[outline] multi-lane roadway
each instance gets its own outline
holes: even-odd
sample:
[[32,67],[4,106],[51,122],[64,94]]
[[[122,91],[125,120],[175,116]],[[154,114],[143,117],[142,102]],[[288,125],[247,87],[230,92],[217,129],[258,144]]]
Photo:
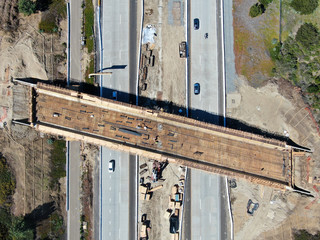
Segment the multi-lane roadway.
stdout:
[[[131,98],[129,94],[135,94],[136,90],[136,73],[137,69],[136,62],[136,16],[136,1],[122,0],[117,1],[109,0],[103,0],[101,8],[101,33],[102,49],[100,49],[101,65],[100,71],[105,72],[112,72],[112,75],[105,75],[101,77],[101,96],[124,102],[132,102],[136,98]],[[101,149],[101,181],[100,192],[101,196],[100,223],[100,239],[135,239],[137,235],[136,231],[137,221],[136,217],[137,209],[136,185],[137,181],[137,167],[138,157],[103,147]],[[111,159],[115,160],[115,171],[111,173],[108,172],[108,163]]]
[[[190,15],[189,20],[189,31],[188,38],[190,49],[189,79],[190,89],[188,101],[192,118],[216,124],[223,124],[222,119],[224,115],[224,99],[225,97],[224,90],[223,48],[223,42],[221,24],[223,18],[221,1],[192,1],[188,10]],[[219,176],[192,169],[189,175],[189,186],[186,205],[192,210],[186,211],[185,228],[190,227],[190,230],[186,229],[185,234],[186,239],[228,239],[226,222],[225,209],[228,203],[224,200],[225,192],[225,179]],[[195,82],[200,84],[200,94],[195,94],[194,87]],[[194,19],[199,19],[199,28],[194,26]]]
[[[68,149],[67,149],[69,157],[69,166],[67,166],[67,171],[69,171],[67,182],[68,186],[67,190],[69,190],[67,194],[67,209],[68,213],[67,232],[68,239],[80,239],[80,171],[80,142],[68,142]],[[71,0],[70,3],[70,14],[69,18],[70,24],[70,40],[69,38],[70,46],[70,60],[69,64],[70,72],[70,82],[82,82],[81,63],[81,46],[80,42],[81,36],[81,20],[80,22],[82,9],[81,6],[81,1]]]

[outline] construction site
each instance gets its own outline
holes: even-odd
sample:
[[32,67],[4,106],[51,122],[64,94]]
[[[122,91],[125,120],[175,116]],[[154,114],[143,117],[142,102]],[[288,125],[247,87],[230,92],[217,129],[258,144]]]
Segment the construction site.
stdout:
[[201,122],[187,118],[162,112],[154,111],[85,94],[70,90],[39,83],[30,87],[29,123],[39,131],[63,136],[68,139],[81,140],[95,144],[108,146],[115,149],[126,151],[162,161],[167,161],[198,169],[231,176],[244,178],[254,182],[282,189],[294,186],[294,160],[305,156],[304,152],[297,151],[286,143],[273,139],[267,139],[260,136]]
[[[171,106],[183,107],[185,95],[185,60],[184,1],[144,1],[144,13],[143,29],[153,29],[154,42],[146,44],[142,42],[139,68],[139,95],[146,101],[141,101],[141,108],[45,84],[14,85],[11,81],[14,77],[24,79],[36,78],[44,81],[64,78],[66,71],[65,63],[58,64],[57,60],[64,56],[66,36],[65,22],[60,41],[57,36],[40,33],[36,30],[39,20],[39,14],[20,20],[20,27],[16,37],[7,34],[0,37],[2,62],[1,67],[1,80],[2,98],[0,129],[1,152],[8,160],[16,175],[17,187],[14,195],[12,212],[18,216],[27,214],[51,201],[53,197],[59,200],[66,224],[65,199],[65,178],[61,179],[59,192],[50,190],[48,177],[50,172],[49,159],[52,146],[48,141],[55,137],[81,141],[81,165],[84,171],[82,197],[84,211],[92,218],[92,179],[99,175],[93,162],[99,162],[99,145],[139,155],[137,195],[138,199],[138,236],[142,239],[175,239],[184,238],[182,221],[186,207],[185,190],[188,183],[187,174],[189,169],[199,169],[209,173],[227,176],[232,214],[234,239],[294,239],[294,232],[303,228],[314,235],[319,231],[320,149],[319,127],[313,118],[309,106],[304,104],[298,89],[281,80],[271,81],[263,87],[253,88],[244,76],[237,77],[237,93],[227,94],[227,116],[264,131],[284,136],[305,148],[299,149],[282,140],[271,139],[250,133],[237,125],[232,127],[241,131],[217,126],[166,113],[175,111]],[[250,0],[233,1],[235,15],[248,17],[248,10],[254,2]],[[296,188],[308,190],[307,195],[283,190]],[[52,223],[48,221],[39,230],[44,231]],[[88,221],[85,226],[92,230],[93,222]],[[252,19],[248,18],[246,25],[252,27]],[[244,54],[234,53],[240,57]]]

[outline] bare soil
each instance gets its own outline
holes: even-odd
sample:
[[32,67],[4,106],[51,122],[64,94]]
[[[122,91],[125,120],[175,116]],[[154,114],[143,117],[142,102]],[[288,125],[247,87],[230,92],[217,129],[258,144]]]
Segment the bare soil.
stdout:
[[[139,234],[141,229],[142,224],[141,219],[142,215],[146,214],[147,226],[150,226],[150,230],[148,231],[148,235],[149,239],[167,240],[172,238],[173,234],[170,234],[169,229],[169,215],[165,216],[168,209],[174,213],[175,209],[179,209],[179,216],[181,220],[181,216],[182,208],[180,207],[175,208],[171,199],[171,190],[174,185],[178,185],[181,178],[185,178],[185,173],[184,169],[177,165],[173,164],[168,164],[164,170],[162,174],[164,181],[154,182],[146,177],[152,177],[152,171],[153,161],[143,157],[140,157],[140,166],[146,163],[147,165],[147,172],[139,175],[139,180],[142,176],[144,179],[144,184],[150,184],[150,188],[154,188],[160,185],[164,185],[161,189],[154,191],[149,201],[145,200],[139,200]],[[143,168],[138,170],[142,172]]]
[[93,232],[94,227],[93,224],[93,186],[94,176],[93,172],[94,167],[95,159],[99,157],[99,151],[98,147],[90,144],[82,143],[81,158],[82,156],[82,164],[81,168],[82,174],[82,189],[81,193],[82,215],[84,216],[81,223],[84,234],[86,240],[94,239]]
[[[308,106],[304,102],[298,89],[288,82],[281,79],[272,79],[271,70],[274,66],[269,55],[269,50],[272,46],[271,42],[281,38],[282,42],[289,34],[296,31],[295,25],[299,25],[300,20],[317,21],[315,16],[306,16],[300,17],[291,10],[286,1],[282,1],[285,6],[283,13],[283,29],[282,36],[279,35],[279,18],[280,14],[279,1],[275,0],[269,6],[264,14],[255,18],[249,16],[250,7],[258,1],[254,0],[237,0],[233,2],[234,30],[234,49],[236,65],[236,71],[238,75],[237,92],[227,96],[227,116],[240,121],[250,129],[260,129],[269,133],[281,136],[287,135],[293,142],[303,147],[310,148],[313,152],[304,157],[295,159],[295,183],[298,187],[310,191],[314,197],[307,197],[290,191],[282,192],[263,186],[255,185],[241,180],[237,181],[237,188],[231,190],[231,197],[234,226],[235,239],[293,239],[293,229],[305,229],[312,233],[320,230],[319,224],[320,210],[318,203],[320,176],[319,166],[320,154],[320,133],[319,128]],[[247,204],[249,199],[260,204],[258,209],[251,217],[247,212]]]
[[[151,44],[148,44],[148,50],[145,43],[142,47],[142,55],[146,56],[150,55],[149,49],[153,50],[151,54],[155,57],[154,66],[147,66],[142,64],[140,60],[140,89],[143,89],[142,84],[147,83],[147,89],[140,92],[140,96],[148,98],[157,101],[162,101],[181,106],[185,106],[185,77],[186,59],[179,56],[179,45],[182,41],[186,41],[185,37],[184,6],[185,2],[183,0],[179,1],[168,0],[158,1],[153,0],[151,1],[144,1],[144,11],[145,9],[143,26],[144,28],[148,25],[152,25],[156,30],[155,43]],[[147,77],[143,80],[143,67],[147,67]],[[141,103],[148,106],[157,104],[155,104],[146,99],[146,102]]]
[[[6,1],[4,0],[0,2],[1,22],[1,26],[4,31],[0,31],[0,99],[1,103],[0,108],[0,151],[8,161],[14,172],[16,183],[16,188],[13,199],[12,213],[17,216],[29,215],[31,219],[38,219],[40,222],[42,212],[52,213],[53,209],[58,209],[65,219],[63,223],[66,223],[65,203],[65,179],[60,179],[60,188],[53,191],[49,188],[50,180],[50,158],[52,146],[47,141],[50,137],[37,132],[29,127],[25,126],[17,125],[11,123],[11,119],[27,119],[29,115],[28,109],[29,93],[28,89],[20,85],[16,86],[11,82],[12,78],[34,78],[44,80],[64,79],[66,74],[65,57],[65,46],[61,43],[66,42],[66,33],[48,35],[39,33],[38,24],[42,14],[34,14],[27,17],[15,14],[17,1]],[[66,20],[61,23],[61,29],[66,29]],[[44,232],[48,230],[39,228],[38,230]],[[5,25],[8,20],[10,24]]]
[[[301,146],[306,147],[314,151],[301,160],[295,159],[295,181],[297,186],[310,191],[316,198],[309,198],[290,191],[282,192],[263,186],[256,185],[240,180],[237,182],[239,186],[231,191],[232,206],[235,228],[235,239],[293,239],[292,229],[306,229],[313,233],[320,228],[318,224],[320,216],[320,209],[317,203],[319,195],[318,193],[319,183],[317,180],[319,175],[320,138],[319,131],[307,107],[304,103],[298,91],[288,82],[281,80],[274,82],[270,82],[263,87],[257,89],[249,86],[245,78],[240,78],[238,84],[238,88],[241,101],[237,107],[228,109],[228,116],[232,118],[240,120],[251,126],[273,133],[281,135],[289,134],[290,139]],[[249,199],[260,204],[259,208],[252,217],[246,213],[246,207]]]
[[[179,45],[182,41],[186,41],[185,36],[185,26],[184,17],[185,1],[162,0],[162,1],[153,0],[149,1],[144,1],[144,16],[143,29],[149,24],[156,29],[155,43],[151,44],[145,44],[141,46],[140,70],[139,75],[139,86],[141,99],[138,104],[148,107],[152,107],[161,108],[165,111],[174,112],[173,106],[185,106],[186,63],[186,58],[180,58],[179,51]],[[179,166],[174,164],[170,164],[164,169],[163,174],[164,182],[153,183],[145,178],[152,175],[152,162],[148,159],[140,157],[140,166],[144,163],[148,163],[148,171],[138,177],[144,177],[145,182],[150,182],[152,187],[163,184],[163,188],[155,191],[152,196],[151,200],[139,200],[139,225],[138,234],[142,228],[141,215],[146,214],[147,223],[151,227],[148,231],[148,235],[149,239],[170,239],[174,236],[169,231],[169,217],[164,217],[169,207],[171,190],[174,185],[179,183],[180,176],[184,174]],[[154,55],[154,66],[152,66],[152,61],[148,62],[151,56],[151,61]],[[179,212],[180,221],[181,219],[182,208]]]
[[9,31],[16,30],[18,26],[19,22],[18,14],[18,5],[17,7],[18,0],[1,0],[0,3],[0,29],[5,31]]

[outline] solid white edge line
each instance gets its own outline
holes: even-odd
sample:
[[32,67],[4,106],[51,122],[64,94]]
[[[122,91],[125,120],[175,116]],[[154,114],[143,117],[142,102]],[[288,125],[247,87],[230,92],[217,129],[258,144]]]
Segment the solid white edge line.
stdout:
[[[100,215],[99,222],[99,239],[101,240],[102,238],[102,146],[100,146],[100,170],[99,183],[100,187],[99,190],[100,194],[99,203],[99,211]],[[97,13],[98,11],[97,17],[98,33],[99,37],[100,53],[100,68],[99,68],[101,71],[102,67],[103,61],[102,62],[103,54],[102,36],[101,27],[101,23],[100,18],[101,12],[100,14],[101,8],[99,4],[97,7]],[[102,95],[102,77],[104,76],[100,75],[99,78],[100,94],[100,98]]]
[[[67,141],[66,144],[67,151],[66,152],[66,201],[67,221],[67,239],[70,239],[70,220],[69,201],[70,201],[69,196],[69,141]],[[70,4],[68,1],[67,6],[67,52],[67,86],[69,86],[70,82]]]
[[[225,128],[226,126],[226,87],[225,68],[225,57],[224,34],[224,1],[222,0],[220,0],[221,4],[221,24],[222,52],[222,56],[223,62],[222,66],[223,70],[222,72],[223,80],[223,109],[224,123]],[[229,191],[228,183],[228,179],[229,178],[225,177],[226,183],[226,189],[228,201],[228,206],[230,221],[230,236],[231,240],[233,240],[234,234],[234,224],[232,215],[231,204],[230,196]]]
[[138,64],[137,68],[136,85],[136,104],[138,107],[139,89],[139,77],[140,63],[141,47],[142,37],[142,33],[144,17],[143,12],[144,14],[144,0],[141,0],[141,19],[140,26],[141,24],[140,32],[139,45],[138,43],[139,49],[139,53],[137,57],[137,62]]
[[[188,118],[189,114],[188,107],[189,107],[188,100],[189,95],[188,92],[189,91],[188,72],[189,53],[188,31],[188,24],[189,26],[188,17],[188,6],[189,0],[186,0],[185,3],[185,37],[187,44],[187,50],[186,48],[187,53],[185,67],[185,71],[186,77],[185,75],[186,91],[185,95],[186,97],[186,115]],[[183,196],[182,207],[180,224],[179,229],[179,240],[183,239],[182,238],[182,231],[183,219],[183,215],[185,207],[184,208],[185,202],[185,191],[186,187],[187,179],[188,168],[186,167],[185,179],[185,183]]]
[[70,145],[69,141],[66,141],[66,149],[67,147],[66,156],[66,202],[67,220],[67,238],[70,239],[70,218],[69,203],[70,199],[69,198],[69,151]]
[[70,56],[71,58],[70,53],[70,4],[72,4],[68,2],[67,5],[67,22],[68,20],[67,25],[67,86],[71,85],[70,84]]
[[139,182],[138,165],[138,155],[136,155],[136,167],[135,171],[136,175],[136,188],[135,192],[136,204],[136,224],[135,224],[136,226],[135,231],[136,229],[135,235],[135,239],[137,240],[138,238],[138,223],[139,209],[139,205],[138,190]]
[[186,0],[185,9],[185,23],[186,27],[185,34],[185,38],[187,43],[187,47],[186,52],[187,50],[186,63],[186,68],[185,66],[186,74],[186,115],[188,118],[189,114],[189,102],[188,104],[189,90],[188,74],[188,70],[189,54],[189,50],[188,33],[188,28],[189,24],[188,19],[188,10],[187,5],[188,7],[189,0]]
[[[137,66],[136,87],[136,104],[138,107],[139,103],[139,79],[140,61],[141,49],[142,35],[144,16],[144,0],[141,0],[141,13],[140,32],[140,36],[138,45],[139,47],[139,53],[137,57]],[[136,216],[135,220],[136,222],[136,226],[135,231],[136,229],[135,238],[137,240],[138,238],[138,232],[139,204],[138,189],[139,183],[138,164],[138,155],[136,155],[136,171],[135,171],[137,176],[136,179],[136,188],[135,192],[136,204]]]
[[183,195],[182,206],[181,217],[179,229],[179,240],[181,240],[182,236],[182,231],[183,219],[183,215],[185,207],[184,208],[185,202],[185,195],[186,187],[187,179],[188,167],[186,167],[185,179],[184,190]]

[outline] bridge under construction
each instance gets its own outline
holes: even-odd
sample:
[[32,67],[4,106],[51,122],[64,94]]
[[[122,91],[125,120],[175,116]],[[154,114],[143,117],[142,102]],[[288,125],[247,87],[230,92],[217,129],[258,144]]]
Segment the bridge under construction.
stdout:
[[281,141],[270,139],[257,135],[210,124],[184,117],[148,109],[90,95],[67,89],[41,83],[30,86],[29,123],[39,131],[50,134],[63,136],[68,140],[78,140],[109,147],[114,149],[126,151],[162,161],[167,161],[190,167],[225,175],[244,178],[253,182],[283,189],[294,186],[294,158],[304,156],[303,152],[296,152],[294,148]]

